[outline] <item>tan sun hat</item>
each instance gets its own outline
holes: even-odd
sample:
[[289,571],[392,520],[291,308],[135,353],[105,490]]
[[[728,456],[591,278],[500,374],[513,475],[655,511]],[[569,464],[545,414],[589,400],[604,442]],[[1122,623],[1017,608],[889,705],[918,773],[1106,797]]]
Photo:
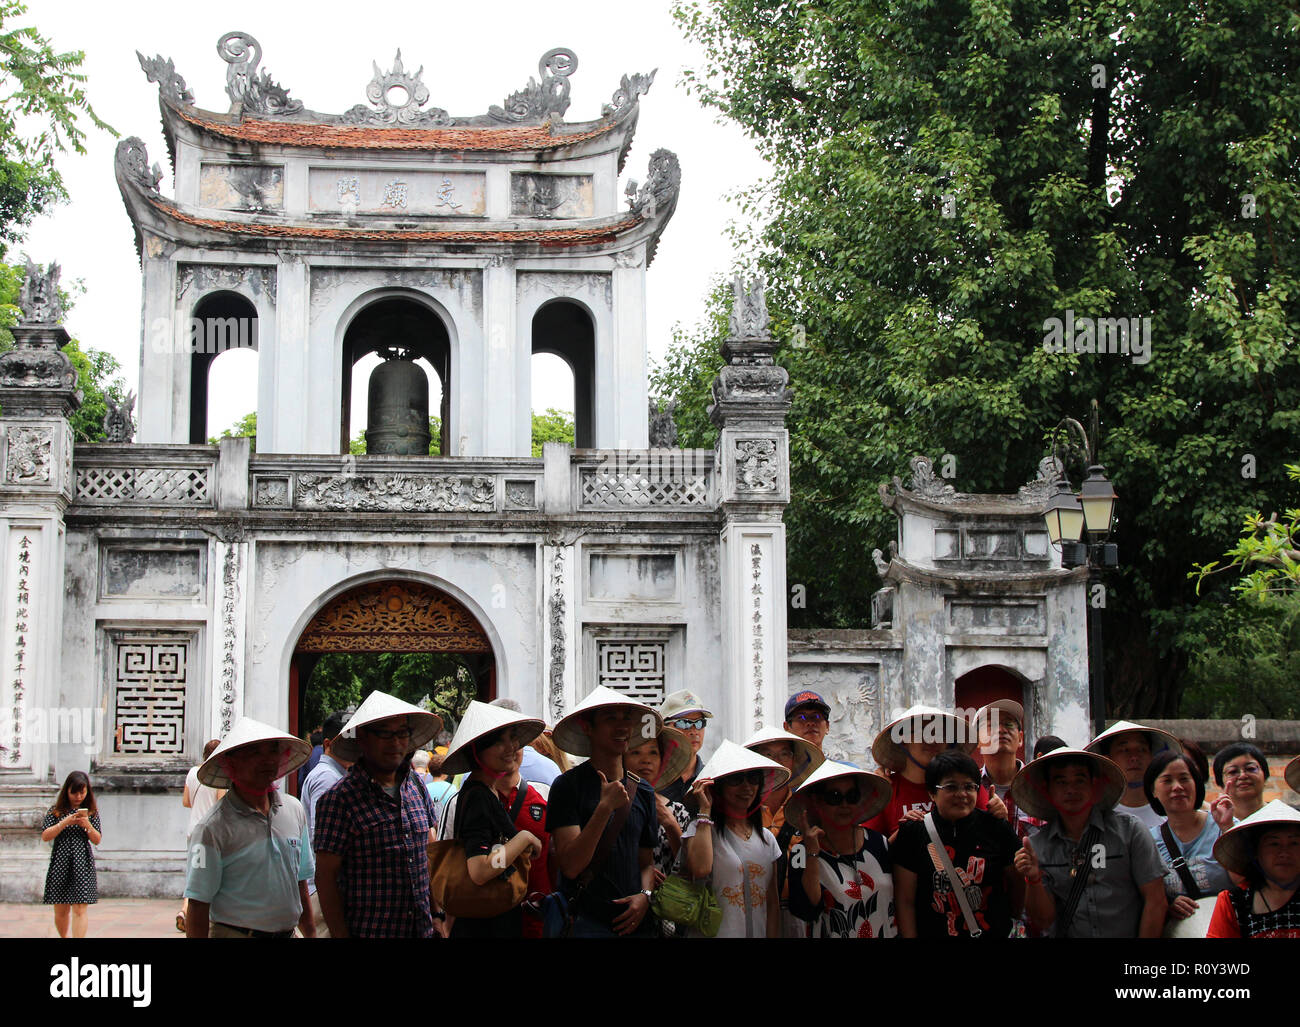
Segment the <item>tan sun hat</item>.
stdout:
[[545,727],[544,721],[538,718],[531,718],[519,712],[472,700],[462,718],[440,767],[440,773],[451,775],[471,772],[477,769],[474,757],[474,745],[488,735],[508,728],[521,746],[531,742]]
[[222,759],[237,749],[267,741],[281,742],[286,746],[282,764],[276,776],[277,780],[308,761],[312,748],[307,742],[248,717],[239,720],[206,761],[200,767],[197,773],[200,783],[214,788],[229,789],[233,784],[221,764]]
[[665,722],[692,713],[697,713],[707,719],[713,718],[713,713],[706,708],[698,696],[686,689],[682,689],[667,695],[659,707],[660,714]]
[[606,686],[597,686],[578,706],[556,724],[551,737],[556,746],[565,752],[578,756],[591,756],[590,739],[582,730],[579,724],[580,719],[589,718],[596,710],[624,707],[634,710],[642,718],[649,716],[652,720],[643,720],[639,738],[644,739],[657,735],[663,726],[661,715],[654,708]]
[[852,778],[861,793],[861,799],[855,810],[854,824],[858,824],[876,815],[888,804],[892,790],[890,782],[882,776],[842,763],[826,759],[797,789],[786,805],[786,821],[799,827],[802,814],[809,810],[820,785],[839,779]]
[[[971,736],[974,730],[967,722],[950,712],[928,705],[914,705],[888,724],[877,736],[872,746],[872,754],[878,766],[889,771],[900,771],[906,766],[907,754],[904,747],[910,741],[927,741],[936,731],[936,726],[941,725],[937,733],[951,744],[958,744],[963,751],[970,753],[977,747],[978,739]],[[917,727],[906,727],[908,721],[917,721]]]
[[1284,771],[1284,778],[1290,788],[1296,792],[1300,792],[1300,756],[1297,756],[1288,763]]
[[332,752],[336,759],[350,763],[358,761],[362,754],[356,735],[359,728],[395,717],[406,716],[412,735],[408,744],[408,755],[423,747],[442,730],[443,724],[439,716],[381,691],[375,691],[370,694],[352,716],[332,744]]
[[1059,747],[1026,764],[1017,774],[1013,781],[1011,791],[1016,807],[1039,819],[1048,820],[1057,812],[1047,794],[1047,773],[1051,763],[1065,758],[1093,764],[1095,780],[1099,775],[1106,784],[1098,802],[1105,810],[1113,808],[1125,790],[1126,784],[1123,772],[1114,762],[1098,753],[1070,747]]
[[824,754],[820,748],[803,738],[777,727],[769,727],[760,730],[743,743],[745,748],[756,751],[758,746],[773,743],[789,743],[793,748],[795,756],[795,765],[788,784],[793,789],[797,789],[825,760]]
[[1177,737],[1161,729],[1148,727],[1127,721],[1120,721],[1098,735],[1084,747],[1089,751],[1105,755],[1117,735],[1132,732],[1140,732],[1147,734],[1153,757],[1165,749],[1171,749],[1176,752],[1183,752],[1183,746]]
[[1009,699],[998,699],[985,705],[976,711],[972,724],[978,728],[984,718],[992,711],[996,710],[1004,712],[1013,717],[1023,733],[1024,725],[1024,710],[1021,704]]
[[[659,748],[662,760],[658,779],[648,782],[658,792],[662,792],[670,787],[679,779],[691,761],[692,751],[690,743],[683,731],[665,725],[654,740]],[[651,740],[635,738],[636,745],[629,744],[629,751]]]
[[1279,827],[1300,827],[1300,812],[1280,800],[1275,799],[1222,834],[1214,844],[1212,852],[1214,860],[1227,870],[1240,875],[1245,875],[1255,861],[1259,836],[1270,828]]
[[[724,740],[700,772],[699,779],[711,779],[715,782],[730,775],[758,769],[764,773],[764,781],[760,791],[762,797],[789,781],[790,774],[783,766],[729,740]],[[714,801],[719,798],[715,788]]]

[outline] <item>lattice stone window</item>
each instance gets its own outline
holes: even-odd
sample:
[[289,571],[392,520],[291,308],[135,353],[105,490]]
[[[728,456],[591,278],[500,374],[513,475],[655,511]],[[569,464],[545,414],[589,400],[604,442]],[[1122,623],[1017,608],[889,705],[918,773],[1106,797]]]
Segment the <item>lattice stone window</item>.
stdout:
[[193,665],[192,635],[108,633],[109,688],[114,730],[109,755],[126,757],[181,757],[185,754],[186,696]]
[[666,642],[623,639],[596,639],[598,684],[618,690],[641,702],[654,706],[661,704],[666,693],[666,679],[667,647]]
[[150,468],[90,466],[79,468],[77,475],[77,501],[86,504],[128,504],[182,506],[208,506],[212,505],[211,470],[207,467],[180,467]]

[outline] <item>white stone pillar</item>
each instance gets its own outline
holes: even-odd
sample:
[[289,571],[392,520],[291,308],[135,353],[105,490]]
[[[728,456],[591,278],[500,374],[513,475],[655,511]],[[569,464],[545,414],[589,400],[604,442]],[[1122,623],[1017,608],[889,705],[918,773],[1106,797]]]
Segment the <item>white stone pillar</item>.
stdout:
[[606,339],[597,338],[594,399],[594,448],[648,449],[648,413],[645,270],[642,260],[631,266],[617,265],[612,273],[613,316],[613,338]]
[[245,658],[247,621],[249,616],[248,587],[249,543],[232,538],[215,541],[212,552],[216,576],[215,606],[211,631],[211,700],[208,737],[223,737],[242,716],[247,715],[266,723],[287,729],[285,710],[280,690],[269,690],[250,696],[245,693]]
[[[310,371],[308,358],[310,321],[310,268],[300,256],[284,253],[278,263],[274,345],[259,355],[259,365],[274,378],[272,387],[258,394],[258,453],[336,454],[339,448],[339,421],[341,398],[341,368],[334,366],[332,336],[323,348],[314,376]],[[269,405],[262,400],[264,395],[270,398]]]
[[189,419],[188,367],[182,383],[177,380],[177,367],[190,356],[187,310],[175,302],[175,263],[163,254],[169,248],[161,239],[145,233],[142,255],[143,302],[141,312],[141,344],[137,432],[136,441],[148,444],[189,444]]
[[[469,424],[477,426],[474,430],[460,432],[469,437],[469,455],[504,456],[528,456],[531,452],[530,394],[527,388],[520,385],[520,379],[527,383],[530,348],[529,326],[518,324],[515,268],[512,261],[493,258],[483,272],[483,307],[485,350],[479,393],[482,399]],[[472,389],[472,383],[465,382],[465,389]]]
[[788,688],[785,541],[784,524],[770,521],[754,523],[730,522],[721,535],[724,675],[728,702],[725,725],[727,737],[743,739],[762,727],[779,726]]
[[581,577],[577,574],[576,561],[580,556],[577,546],[554,537],[543,545],[542,609],[544,614],[542,629],[543,701],[541,707],[547,720],[553,723],[574,707],[579,698],[581,676],[577,665],[582,649],[578,631],[578,600],[574,583]]

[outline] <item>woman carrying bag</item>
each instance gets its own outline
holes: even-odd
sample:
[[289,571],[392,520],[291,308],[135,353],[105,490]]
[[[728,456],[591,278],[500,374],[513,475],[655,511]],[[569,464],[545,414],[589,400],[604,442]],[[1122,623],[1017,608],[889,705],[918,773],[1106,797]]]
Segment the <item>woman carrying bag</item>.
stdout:
[[526,893],[530,859],[541,853],[541,841],[530,831],[516,829],[511,812],[506,809],[494,785],[499,777],[512,773],[519,750],[544,730],[544,722],[509,710],[471,701],[453,739],[441,770],[450,775],[469,773],[455,799],[455,810],[450,820],[452,842],[443,841],[431,848],[431,879],[435,901],[448,914],[450,938],[522,938],[523,912],[520,905]]

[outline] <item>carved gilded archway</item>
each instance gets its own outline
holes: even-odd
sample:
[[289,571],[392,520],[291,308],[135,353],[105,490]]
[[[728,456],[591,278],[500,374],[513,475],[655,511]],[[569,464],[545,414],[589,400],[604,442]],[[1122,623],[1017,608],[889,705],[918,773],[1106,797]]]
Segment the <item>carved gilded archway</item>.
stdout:
[[480,623],[465,606],[446,593],[423,583],[385,581],[359,586],[333,599],[314,616],[301,635],[296,650],[301,653],[423,653],[492,654],[490,642]]

